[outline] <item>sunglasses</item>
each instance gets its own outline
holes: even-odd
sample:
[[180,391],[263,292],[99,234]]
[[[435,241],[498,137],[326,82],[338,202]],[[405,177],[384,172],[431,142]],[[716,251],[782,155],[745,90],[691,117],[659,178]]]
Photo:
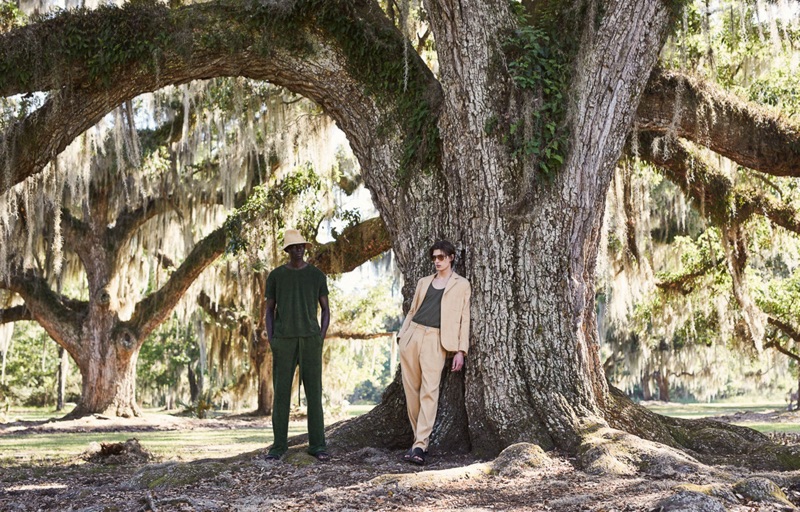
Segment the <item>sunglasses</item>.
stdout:
[[432,255],[431,257],[431,261],[439,261],[439,262],[443,261],[448,258],[448,256],[443,254],[439,254],[435,255]]

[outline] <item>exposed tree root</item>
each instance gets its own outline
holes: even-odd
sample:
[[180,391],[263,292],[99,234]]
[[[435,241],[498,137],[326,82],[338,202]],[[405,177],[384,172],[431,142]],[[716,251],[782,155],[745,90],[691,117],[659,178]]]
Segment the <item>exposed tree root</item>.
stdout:
[[431,490],[455,481],[478,479],[493,475],[510,476],[517,476],[527,471],[550,466],[553,462],[550,458],[538,445],[527,443],[518,443],[508,447],[493,461],[473,464],[463,467],[452,468],[441,470],[432,470],[415,473],[389,474],[379,476],[371,481],[375,485],[389,486],[394,485],[399,488],[406,489],[426,489]]
[[785,446],[774,443],[766,436],[752,429],[708,419],[691,420],[661,416],[633,403],[620,391],[612,388],[613,406],[607,414],[610,426],[631,433],[636,436],[681,450],[691,457],[705,464],[714,465],[728,465],[744,467],[755,470],[767,470],[788,471],[800,469],[800,446]]
[[120,405],[113,403],[101,413],[94,412],[89,408],[84,407],[79,403],[74,409],[60,419],[66,421],[79,419],[88,416],[94,416],[100,419],[106,419],[112,417],[130,418],[143,416],[142,410],[136,404],[132,405]]
[[700,470],[700,463],[680,450],[666,445],[641,438],[619,430],[597,426],[584,436],[584,441],[579,450],[577,461],[580,468],[591,474],[608,474],[620,476],[631,476],[639,474],[655,477],[663,477],[696,472]]

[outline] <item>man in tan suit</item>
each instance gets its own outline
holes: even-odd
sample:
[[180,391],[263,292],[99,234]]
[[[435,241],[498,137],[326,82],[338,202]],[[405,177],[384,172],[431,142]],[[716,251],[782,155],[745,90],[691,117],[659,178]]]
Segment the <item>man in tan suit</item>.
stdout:
[[401,368],[408,413],[414,435],[414,445],[404,456],[405,460],[420,465],[424,465],[430,437],[437,412],[440,380],[448,351],[454,353],[451,371],[461,371],[469,345],[470,305],[471,287],[469,281],[451,270],[455,255],[455,247],[449,241],[443,240],[433,244],[428,253],[436,268],[436,273],[419,280],[409,312],[398,335]]

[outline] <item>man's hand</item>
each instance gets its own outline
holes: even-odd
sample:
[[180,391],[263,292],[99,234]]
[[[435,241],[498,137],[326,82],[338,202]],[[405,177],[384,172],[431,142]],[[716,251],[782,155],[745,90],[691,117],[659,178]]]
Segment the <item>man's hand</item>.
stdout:
[[450,371],[456,372],[460,372],[464,365],[464,352],[458,351],[453,358],[452,366]]

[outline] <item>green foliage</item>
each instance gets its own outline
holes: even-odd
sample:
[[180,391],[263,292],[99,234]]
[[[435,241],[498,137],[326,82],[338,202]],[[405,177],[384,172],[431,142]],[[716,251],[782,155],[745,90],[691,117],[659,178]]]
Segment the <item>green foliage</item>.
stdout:
[[174,314],[170,319],[163,323],[151,334],[143,345],[139,353],[137,369],[136,384],[137,393],[141,401],[152,406],[169,406],[168,394],[172,393],[179,396],[180,390],[188,384],[182,381],[190,364],[197,364],[200,355],[197,344],[197,337],[194,329],[181,323]]
[[[722,86],[746,97],[751,95],[742,86],[754,78],[759,81],[773,68],[779,70],[786,68],[792,59],[784,60],[783,52],[776,53],[776,44],[784,44],[771,38],[778,34],[785,34],[788,39],[798,40],[790,19],[776,19],[771,27],[769,21],[758,15],[758,5],[753,2],[738,0],[722,0],[712,7],[705,2],[695,1],[685,1],[675,2],[686,4],[675,24],[675,30],[662,55],[662,64],[670,68],[689,70],[708,77]],[[787,54],[794,50],[785,48]]]
[[[55,405],[57,394],[57,378],[60,361],[58,346],[36,322],[17,322],[14,327],[14,334],[7,360],[5,389],[4,393],[12,405],[51,406]],[[80,381],[75,363],[70,363],[67,383],[67,393],[75,397],[80,394]]]
[[352,404],[375,404],[380,402],[383,391],[383,389],[376,386],[372,380],[365,380],[358,384],[353,391],[352,395],[347,400]]
[[[537,26],[530,25],[528,18],[519,7],[517,11],[520,26],[505,40],[503,48],[506,56],[508,70],[516,88],[542,98],[535,109],[526,117],[511,122],[507,131],[502,136],[504,143],[510,145],[514,159],[533,158],[541,175],[549,179],[554,177],[563,164],[568,147],[569,133],[565,120],[567,104],[566,95],[569,86],[571,61],[570,50],[571,45],[555,35],[560,15],[547,11],[537,18]],[[496,119],[491,119],[485,128],[491,134],[496,128]]]
[[331,299],[331,306],[337,313],[335,319],[335,325],[350,332],[369,333],[389,331],[399,329],[397,315],[400,310],[399,297],[391,294],[391,282],[387,277],[376,283],[362,294],[343,295],[337,288],[332,288]]
[[26,23],[27,17],[22,13],[14,2],[4,2],[0,2],[0,34],[22,26]]
[[[342,228],[342,232],[351,227],[358,225],[362,221],[360,211],[356,208],[348,210],[338,209],[334,212],[333,219],[344,222],[344,227]],[[341,233],[337,228],[332,228],[331,233],[334,239],[338,239]]]
[[[332,410],[339,409],[346,404],[345,400],[356,403],[376,403],[393,376],[390,371],[391,337],[381,337],[365,340],[326,340],[325,357],[327,361],[324,378],[324,396]],[[401,319],[397,316],[401,309],[400,294],[392,294],[392,287],[388,279],[383,279],[365,291],[345,293],[336,285],[330,287],[330,302],[332,311],[336,312],[332,320],[331,332],[341,331],[365,334],[397,331]]]
[[215,392],[212,390],[207,390],[193,403],[186,403],[180,402],[184,409],[184,412],[199,419],[207,419],[209,416],[209,412],[213,411],[216,407],[214,400]]
[[672,246],[676,254],[679,255],[680,267],[673,270],[665,270],[657,274],[658,280],[663,282],[676,280],[705,268],[715,266],[714,262],[724,254],[721,242],[721,236],[719,230],[712,227],[705,231],[695,238],[688,236],[675,236]]
[[791,325],[797,322],[798,317],[800,317],[800,268],[795,268],[791,275],[783,277],[779,275],[775,276],[768,281],[761,281],[762,285],[758,289],[757,301],[759,306],[767,313]]
[[87,8],[55,12],[30,21],[44,29],[41,47],[48,49],[35,57],[41,60],[39,69],[33,69],[29,60],[31,56],[27,49],[10,46],[4,49],[5,58],[0,60],[0,85],[13,80],[28,84],[35,78],[37,74],[72,65],[85,67],[93,84],[109,86],[121,68],[137,67],[154,73],[157,62],[154,58],[169,39],[172,30],[167,8],[158,2],[142,0],[134,3],[125,3],[121,7],[102,5],[93,10]]
[[800,85],[797,78],[797,73],[783,68],[779,68],[769,75],[759,78],[749,85],[746,92],[748,99],[757,103],[778,108],[785,114],[800,120]]
[[302,211],[300,223],[296,226],[307,238],[313,239],[319,220],[320,213],[316,198],[322,187],[322,182],[310,164],[306,165],[291,173],[275,186],[262,185],[255,188],[245,204],[229,216],[224,225],[228,239],[226,253],[235,256],[248,249],[250,239],[245,234],[244,225],[263,217],[271,224],[275,232],[282,232],[284,227],[284,214],[292,202],[305,198],[309,199]]

